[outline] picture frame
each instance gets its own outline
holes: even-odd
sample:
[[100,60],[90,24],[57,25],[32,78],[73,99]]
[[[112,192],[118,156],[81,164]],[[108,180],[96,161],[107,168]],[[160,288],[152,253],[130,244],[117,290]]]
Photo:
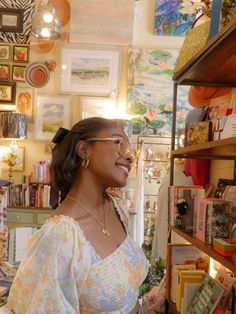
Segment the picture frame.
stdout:
[[116,99],[97,97],[90,97],[82,96],[81,98],[80,96],[81,119],[98,116],[99,117],[111,118],[115,118],[116,106]]
[[25,74],[26,66],[22,65],[18,65],[14,64],[12,66],[12,80],[14,81],[25,82]]
[[[25,157],[25,150],[23,145],[18,145],[19,151],[18,155],[20,162],[14,166],[13,167],[12,171],[24,171]],[[4,153],[6,154],[10,152],[10,150],[9,146],[1,145],[0,148],[1,152],[0,165],[0,169],[5,171],[9,170],[9,166],[8,163],[4,162],[2,157],[4,154]]]
[[70,96],[68,95],[37,95],[36,106],[35,121],[34,132],[35,136],[33,137],[37,140],[51,141],[53,137],[56,133],[59,127],[70,128],[71,124],[71,117]]
[[30,48],[29,46],[19,45],[14,45],[13,48],[13,61],[16,62],[28,63],[29,61],[29,54]]
[[4,44],[0,44],[0,59],[1,63],[3,60],[3,62],[10,61],[12,57],[12,46],[10,45]]
[[16,107],[16,112],[20,113],[24,113],[28,119],[29,123],[32,119],[33,111],[33,106],[34,92],[33,88],[29,87],[18,87],[17,85],[16,92],[16,102],[15,100]]
[[10,64],[8,64],[0,63],[0,80],[7,81],[11,80],[10,79],[11,69]]
[[118,92],[119,69],[120,49],[96,49],[77,47],[62,46],[61,50],[60,63],[61,72],[60,81],[60,91],[66,93],[70,93],[82,95],[105,96],[115,98]]
[[13,105],[15,101],[16,89],[16,83],[14,82],[10,82],[0,81],[0,104],[6,103],[7,104],[12,103]]
[[23,15],[24,11],[23,9],[13,8],[0,8],[0,28],[1,32],[11,32],[22,33],[23,31]]

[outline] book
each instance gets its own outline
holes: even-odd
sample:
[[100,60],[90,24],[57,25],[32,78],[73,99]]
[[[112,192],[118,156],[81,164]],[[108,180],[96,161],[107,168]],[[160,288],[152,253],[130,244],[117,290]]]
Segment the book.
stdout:
[[196,210],[196,218],[195,235],[199,240],[204,241],[210,244],[212,244],[214,238],[226,238],[226,239],[230,237],[230,232],[232,225],[232,202],[227,201],[215,198],[204,198],[206,199],[200,198],[202,199],[198,199]]
[[15,266],[19,265],[25,253],[25,246],[27,242],[32,235],[38,229],[35,227],[19,227],[17,228],[11,228],[9,232],[9,247],[8,251],[9,251],[8,257],[8,261],[11,265]]
[[213,239],[213,245],[222,249],[222,250],[229,251],[235,251],[236,253],[236,240],[230,239]]
[[181,311],[181,303],[184,301],[182,300],[184,293],[184,284],[188,282],[195,283],[200,283],[203,281],[205,274],[206,274],[204,270],[179,270],[178,273],[178,283],[177,290],[176,303],[176,307],[178,311]]
[[207,119],[207,120],[211,120],[214,121],[227,115],[228,110],[231,106],[231,102],[232,94],[230,93],[228,94],[217,97],[211,98],[208,110]]
[[16,273],[16,269],[8,263],[6,262],[1,262],[0,265],[0,296],[6,293],[7,293],[10,288]]
[[171,276],[172,280],[171,287],[171,293],[170,298],[172,302],[176,303],[177,288],[178,284],[178,270],[184,270],[189,269],[194,270],[196,269],[196,265],[194,264],[177,264],[172,266]]
[[227,185],[225,188],[224,193],[223,191],[222,199],[229,201],[231,201],[233,204],[233,206],[236,206],[236,185]]
[[224,287],[224,293],[218,305],[217,304],[217,308],[220,308],[225,310],[229,305],[231,296],[231,292],[234,284],[236,283],[236,279],[232,277],[226,273],[222,271],[218,270],[216,274],[215,280],[219,283]]
[[183,295],[181,299],[181,309],[180,313],[183,314],[185,313],[190,302],[197,291],[200,288],[202,281],[198,282],[186,281],[184,284],[183,291]]
[[171,299],[172,274],[172,269],[173,265],[196,265],[196,269],[201,269],[205,271],[206,272],[208,272],[209,266],[209,258],[206,254],[196,247],[190,244],[180,244],[168,243],[167,246],[167,259],[166,263],[167,271],[167,299]]
[[236,179],[229,179],[223,178],[219,178],[218,181],[214,197],[218,198],[222,198],[223,195],[226,188],[226,186],[231,185],[236,185]]
[[185,313],[188,314],[212,314],[220,301],[224,293],[224,288],[215,280],[210,276],[206,274],[204,279],[201,285],[195,294],[188,307]]
[[194,122],[186,124],[185,142],[185,146],[189,146],[198,144],[202,144],[210,141],[211,140],[212,132],[212,122],[210,121],[201,121],[199,122]]
[[224,250],[218,247],[213,245],[213,249],[217,252],[223,256],[231,256],[236,255],[236,252],[234,251],[232,251]]
[[205,241],[206,219],[207,203],[207,199],[203,198],[198,198],[197,203],[195,214],[196,220],[195,218],[194,232],[194,236],[200,240],[203,241]]
[[208,109],[207,120],[210,120],[212,123],[212,139],[215,140],[219,140],[221,139],[221,135],[223,131],[226,119],[230,111],[231,114],[233,109],[232,106],[231,101],[232,95],[230,94],[232,93],[217,97],[211,99]]
[[207,243],[212,244],[214,238],[229,238],[232,226],[232,202],[214,198],[210,198],[209,197],[207,206],[206,229],[205,240]]
[[178,228],[182,228],[189,232],[193,232],[194,220],[195,210],[197,199],[204,196],[205,190],[200,186],[193,185],[191,186],[169,186],[169,223],[174,226]]

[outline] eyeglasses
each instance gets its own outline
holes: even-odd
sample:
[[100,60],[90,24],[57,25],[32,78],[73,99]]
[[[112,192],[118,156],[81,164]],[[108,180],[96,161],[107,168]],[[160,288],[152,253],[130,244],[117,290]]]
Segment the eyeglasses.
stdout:
[[117,145],[118,145],[117,150],[118,154],[122,157],[126,157],[128,153],[130,155],[133,160],[133,154],[132,154],[129,142],[123,139],[124,138],[111,137],[107,137],[105,138],[90,138],[85,141],[89,142],[94,141],[108,142],[108,141],[112,142]]

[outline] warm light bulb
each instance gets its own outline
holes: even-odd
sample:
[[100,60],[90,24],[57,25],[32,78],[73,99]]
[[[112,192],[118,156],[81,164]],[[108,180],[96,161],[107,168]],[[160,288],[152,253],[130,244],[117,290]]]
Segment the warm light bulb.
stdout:
[[43,19],[45,23],[51,23],[53,19],[53,17],[52,13],[48,12],[43,14]]
[[48,28],[42,28],[41,32],[41,36],[44,37],[49,38],[50,36],[50,32]]

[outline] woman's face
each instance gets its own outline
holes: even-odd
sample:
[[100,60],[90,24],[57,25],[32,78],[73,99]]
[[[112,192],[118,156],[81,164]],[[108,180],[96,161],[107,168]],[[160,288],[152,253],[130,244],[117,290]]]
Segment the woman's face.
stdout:
[[[92,174],[97,182],[101,184],[106,187],[121,187],[125,185],[127,181],[128,176],[131,166],[133,160],[128,149],[129,147],[129,143],[128,138],[124,132],[121,128],[115,128],[113,129],[103,130],[96,135],[91,142],[88,142],[87,150],[87,154],[90,161],[89,164],[88,169]],[[94,140],[94,138],[98,138],[98,140]],[[120,144],[120,140],[122,141]]]

